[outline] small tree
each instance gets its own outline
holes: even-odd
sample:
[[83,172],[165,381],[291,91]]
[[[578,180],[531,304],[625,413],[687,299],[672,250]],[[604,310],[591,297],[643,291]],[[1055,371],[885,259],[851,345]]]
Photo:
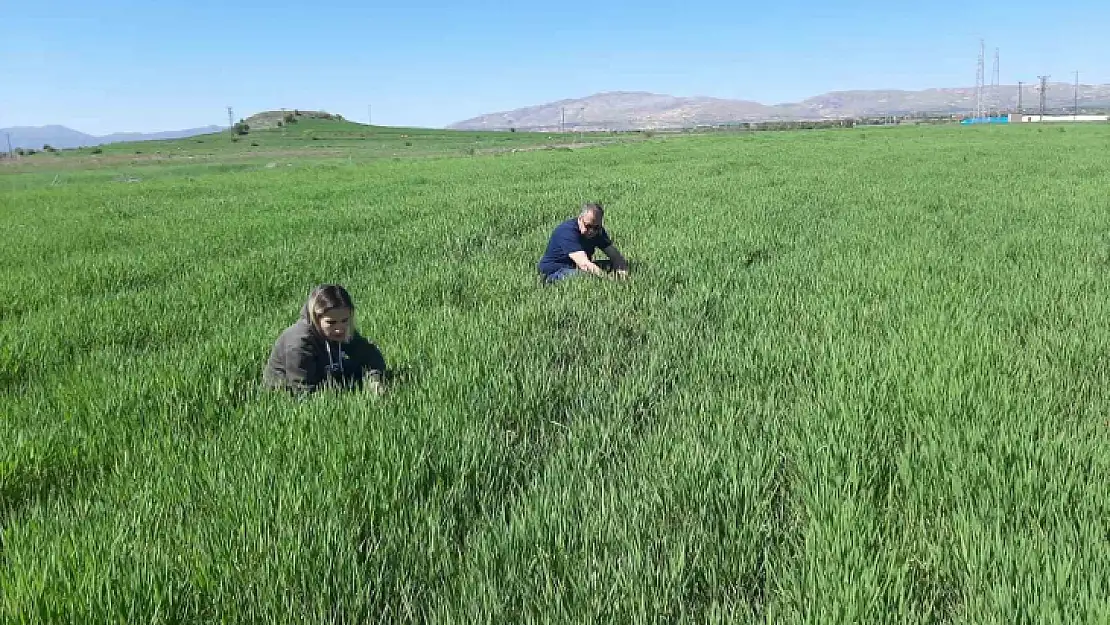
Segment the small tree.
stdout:
[[250,128],[248,124],[241,119],[239,122],[234,125],[233,129],[236,134],[240,135],[244,135],[248,134]]

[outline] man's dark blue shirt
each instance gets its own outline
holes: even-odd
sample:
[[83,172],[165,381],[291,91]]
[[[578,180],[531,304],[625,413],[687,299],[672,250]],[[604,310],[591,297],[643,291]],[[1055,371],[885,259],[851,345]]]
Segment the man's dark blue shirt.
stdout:
[[595,251],[609,246],[613,243],[604,227],[593,239],[588,238],[581,234],[578,227],[577,218],[571,218],[559,224],[552,233],[547,248],[538,265],[539,273],[549,276],[560,269],[577,267],[569,255],[575,252],[584,251],[591,260]]

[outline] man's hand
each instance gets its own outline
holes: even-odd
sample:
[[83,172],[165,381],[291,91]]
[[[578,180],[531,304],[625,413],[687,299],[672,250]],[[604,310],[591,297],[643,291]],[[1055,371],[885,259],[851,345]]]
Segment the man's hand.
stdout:
[[610,245],[602,251],[607,255],[611,262],[611,266],[614,272],[614,278],[621,280],[627,279],[629,267],[627,259],[620,252],[615,245]]
[[600,276],[604,276],[604,272],[601,268],[591,261],[587,255],[583,252],[580,251],[569,254],[571,259],[575,264],[578,270],[584,273]]
[[629,276],[629,267],[626,259],[614,250],[616,256],[613,262],[614,278],[620,280],[626,280]]
[[606,273],[604,269],[596,264],[591,262],[585,270],[589,273],[601,277],[605,277]]

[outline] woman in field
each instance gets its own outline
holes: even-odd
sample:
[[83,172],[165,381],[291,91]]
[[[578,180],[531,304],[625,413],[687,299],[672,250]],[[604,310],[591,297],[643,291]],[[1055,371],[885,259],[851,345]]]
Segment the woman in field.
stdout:
[[379,349],[355,330],[355,308],[349,293],[341,285],[322,285],[315,288],[302,308],[300,318],[280,335],[272,349],[263,375],[264,383],[267,387],[307,394],[324,387],[347,388],[367,386],[376,393],[384,392],[385,360]]

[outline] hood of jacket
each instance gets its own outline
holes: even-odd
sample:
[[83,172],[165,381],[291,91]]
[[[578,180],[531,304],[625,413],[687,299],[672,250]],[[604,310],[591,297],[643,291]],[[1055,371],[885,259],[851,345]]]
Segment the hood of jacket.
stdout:
[[343,345],[344,341],[337,341],[333,339],[327,339],[319,330],[309,317],[308,302],[306,301],[302,306],[300,313],[299,321],[304,323],[308,332],[312,338],[319,342],[326,344],[330,343],[336,345]]

